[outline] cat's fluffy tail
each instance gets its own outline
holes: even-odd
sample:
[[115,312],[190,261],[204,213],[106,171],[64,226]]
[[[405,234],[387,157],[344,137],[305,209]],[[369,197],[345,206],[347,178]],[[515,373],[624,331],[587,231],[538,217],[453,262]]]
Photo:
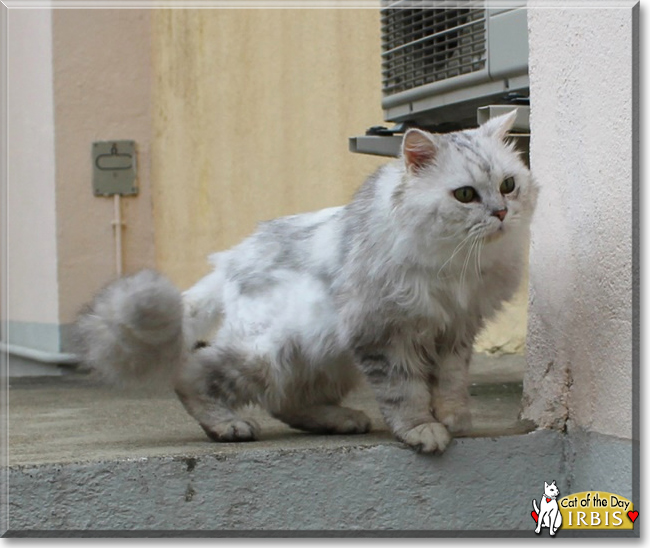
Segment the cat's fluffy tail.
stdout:
[[180,292],[163,276],[152,270],[144,270],[133,275],[119,279],[102,290],[79,316],[76,326],[78,351],[85,366],[112,383],[123,385],[136,383],[151,386],[169,385],[174,374],[182,359],[184,350],[183,331],[183,306]]

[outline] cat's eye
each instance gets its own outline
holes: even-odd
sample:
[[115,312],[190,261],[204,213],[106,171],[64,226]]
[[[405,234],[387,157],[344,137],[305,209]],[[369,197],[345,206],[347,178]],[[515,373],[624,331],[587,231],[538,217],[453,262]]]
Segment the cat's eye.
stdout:
[[503,181],[500,186],[500,191],[503,195],[511,193],[515,188],[515,181],[513,177],[509,177],[504,180]]
[[463,203],[468,203],[477,199],[478,198],[478,194],[474,188],[469,186],[465,186],[457,189],[453,193],[455,198],[459,201]]

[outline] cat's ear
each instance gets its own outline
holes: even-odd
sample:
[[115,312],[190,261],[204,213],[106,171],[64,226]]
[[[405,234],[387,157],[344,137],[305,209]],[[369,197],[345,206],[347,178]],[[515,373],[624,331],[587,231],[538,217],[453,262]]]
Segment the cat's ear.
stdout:
[[415,172],[434,162],[438,152],[438,145],[435,143],[432,135],[419,129],[411,128],[405,133],[402,144],[402,156],[408,171]]
[[489,136],[502,140],[505,138],[514,125],[517,115],[517,111],[516,109],[506,114],[493,118],[489,120],[480,127],[482,131]]
[[546,490],[549,486],[549,485],[545,480],[545,488]]

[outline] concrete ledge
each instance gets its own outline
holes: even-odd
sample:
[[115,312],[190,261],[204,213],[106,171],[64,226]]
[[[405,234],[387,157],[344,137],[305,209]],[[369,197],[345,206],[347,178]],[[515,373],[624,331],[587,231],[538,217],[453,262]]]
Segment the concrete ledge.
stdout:
[[16,466],[9,470],[10,499],[9,515],[10,535],[51,531],[132,531],[193,531],[195,535],[232,532],[233,536],[250,530],[313,533],[324,531],[347,533],[405,531],[423,535],[487,531],[533,535],[529,507],[545,477],[564,482],[557,472],[562,470],[562,435],[545,431],[498,438],[456,439],[443,456],[418,455],[390,440],[369,445],[332,447],[251,449],[227,454],[147,458],[117,461]]
[[[468,436],[455,439],[443,455],[418,455],[394,440],[386,430],[373,396],[366,388],[352,395],[347,405],[365,410],[373,421],[373,432],[362,436],[316,436],[297,432],[254,408],[246,411],[262,424],[262,440],[244,444],[212,444],[173,395],[113,390],[78,376],[10,379],[9,464],[6,474],[9,496],[7,536],[158,536],[401,536],[532,536],[531,499],[539,497],[543,482],[556,480],[566,494],[580,489],[605,488],[637,501],[631,468],[632,442],[575,432],[569,435],[554,431],[530,431],[531,425],[518,419],[522,387],[512,366],[478,359],[472,375],[472,412],[475,426]],[[639,536],[638,528],[627,533],[612,536]]]
[[[50,378],[26,377],[10,379],[10,442],[9,465],[85,462],[173,456],[227,454],[258,449],[302,449],[364,446],[393,441],[384,423],[373,395],[367,386],[350,396],[346,402],[349,406],[364,410],[372,420],[373,433],[362,436],[317,436],[301,433],[272,418],[260,409],[252,408],[241,413],[254,418],[263,429],[260,441],[247,444],[214,444],[209,441],[199,426],[185,411],[173,392],[151,393],[133,390],[118,390],[95,383],[80,374]],[[486,358],[477,360],[472,380],[485,379],[491,367],[494,371],[490,383],[478,382],[471,386],[474,427],[469,436],[494,436],[520,434],[532,430],[532,424],[518,420],[522,384],[512,381],[517,367],[503,368],[500,360]]]
[[[565,434],[553,431],[531,431],[533,425],[519,420],[523,359],[480,356],[473,362],[471,394],[474,427],[466,436],[455,439],[443,455],[418,455],[394,440],[387,431],[375,401],[367,387],[350,396],[347,405],[364,410],[372,418],[373,432],[362,436],[315,436],[295,431],[254,408],[245,411],[262,425],[262,439],[247,444],[217,444],[210,442],[192,418],[188,416],[174,395],[114,390],[77,375],[44,378],[30,377],[10,379],[8,536],[164,536],[275,536],[533,536],[531,504],[545,481],[555,480],[568,489],[586,482],[580,463],[585,459],[586,475],[596,465],[602,478],[610,467],[620,464],[616,478],[629,480],[628,446],[615,439],[604,450],[600,440],[578,438],[571,444]],[[606,467],[600,466],[603,451],[609,456]],[[624,486],[617,491],[627,496]]]
[[571,471],[569,483],[572,492],[588,491],[597,488],[602,491],[615,493],[632,500],[637,508],[640,501],[638,474],[640,469],[639,452],[639,440],[622,439],[576,428],[571,428],[566,439],[567,451],[567,457]]

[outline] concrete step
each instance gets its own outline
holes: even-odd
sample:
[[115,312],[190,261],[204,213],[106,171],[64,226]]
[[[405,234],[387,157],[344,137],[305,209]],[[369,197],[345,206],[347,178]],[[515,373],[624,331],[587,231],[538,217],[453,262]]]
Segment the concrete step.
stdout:
[[[386,428],[371,390],[366,385],[348,397],[345,405],[366,411],[373,423],[372,433],[364,436],[316,436],[294,430],[254,406],[241,413],[259,422],[262,430],[261,441],[244,444],[238,443],[215,444],[210,442],[194,419],[190,417],[172,392],[151,393],[141,390],[119,390],[93,382],[84,376],[72,374],[58,377],[23,377],[10,380],[11,407],[10,418],[10,465],[58,463],[194,454],[226,454],[260,448],[271,448],[280,444],[285,448],[303,448],[326,446],[370,445],[392,439]],[[472,412],[474,425],[470,436],[477,437],[518,434],[530,430],[530,426],[518,420],[521,391],[522,357],[507,357],[509,361],[477,357],[472,372]]]
[[[444,455],[417,455],[390,436],[367,386],[350,396],[346,405],[363,410],[372,418],[372,433],[360,436],[318,436],[297,432],[253,407],[246,412],[262,425],[262,438],[257,442],[213,444],[172,394],[153,394],[135,390],[119,391],[92,382],[80,375],[17,378],[10,381],[9,460],[9,530],[15,536],[36,531],[110,531],[111,535],[122,530],[147,534],[160,528],[194,534],[230,531],[335,531],[526,530],[530,516],[481,510],[480,497],[512,496],[512,481],[531,486],[531,496],[539,491],[539,456],[534,451],[549,453],[545,466],[558,471],[561,443],[555,433],[543,432],[530,433],[532,425],[519,420],[523,357],[491,358],[477,355],[472,371],[472,413],[475,425],[467,437],[455,439]],[[530,504],[528,494],[522,504]],[[454,508],[466,508],[457,514]]]

